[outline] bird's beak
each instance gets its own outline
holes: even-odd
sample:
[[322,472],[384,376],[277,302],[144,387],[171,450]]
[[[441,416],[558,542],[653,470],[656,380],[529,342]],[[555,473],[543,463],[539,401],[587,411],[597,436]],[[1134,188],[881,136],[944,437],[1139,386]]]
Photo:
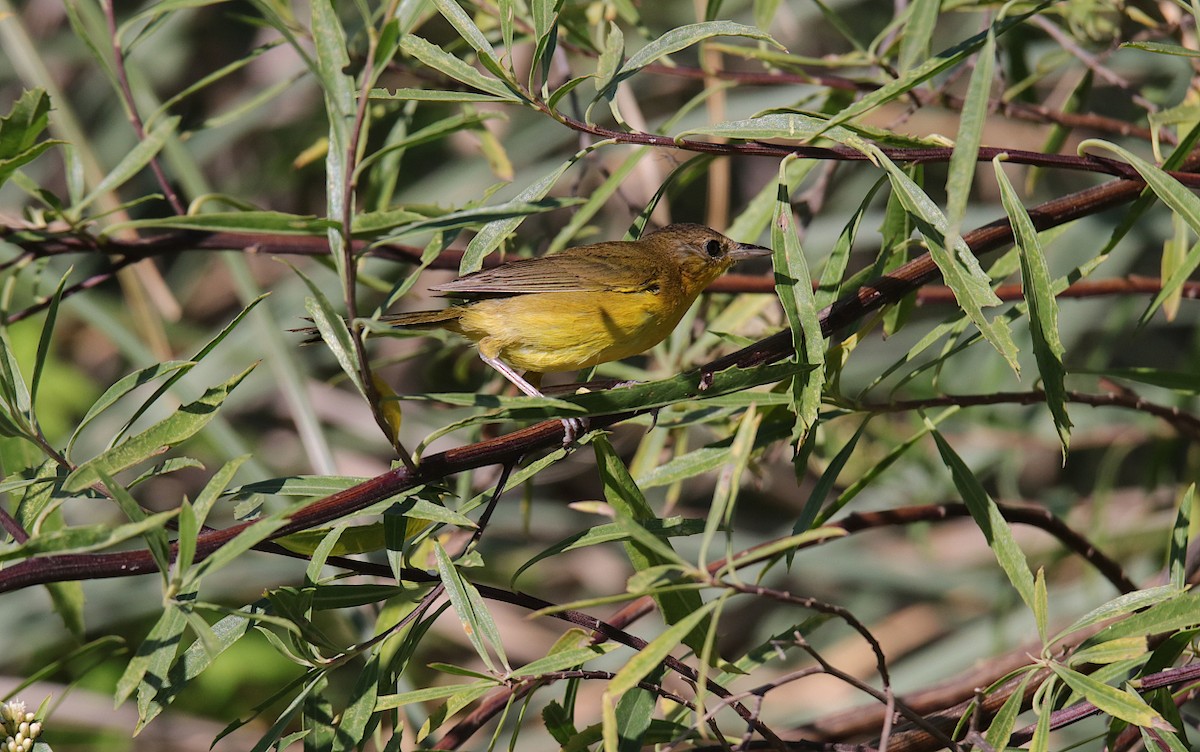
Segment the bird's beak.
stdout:
[[729,257],[735,261],[772,255],[772,249],[756,245],[750,244],[739,243],[736,248],[729,253]]

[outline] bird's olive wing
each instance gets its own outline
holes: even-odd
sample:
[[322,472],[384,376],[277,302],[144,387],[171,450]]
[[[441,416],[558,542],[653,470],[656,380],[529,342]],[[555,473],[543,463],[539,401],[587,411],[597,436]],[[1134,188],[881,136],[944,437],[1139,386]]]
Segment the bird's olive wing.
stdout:
[[654,287],[660,274],[658,260],[647,255],[634,243],[612,242],[570,249],[551,256],[513,261],[494,268],[470,274],[448,283],[429,288],[451,297],[474,298],[501,297],[525,294],[555,292],[637,292]]

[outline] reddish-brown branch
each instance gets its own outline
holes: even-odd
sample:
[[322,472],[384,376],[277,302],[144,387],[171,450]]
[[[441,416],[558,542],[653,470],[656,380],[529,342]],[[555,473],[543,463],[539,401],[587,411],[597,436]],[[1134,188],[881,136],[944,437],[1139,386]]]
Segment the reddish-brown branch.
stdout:
[[[699,68],[681,65],[673,66],[652,63],[641,70],[648,73],[701,80],[707,76],[746,85],[766,86],[810,84],[838,90],[870,92],[878,89],[878,82],[858,80],[826,73],[791,73],[783,71],[749,71],[724,69],[707,72]],[[1016,119],[1043,124],[1051,124],[1148,140],[1154,136],[1151,130],[1126,121],[1095,114],[1063,112],[1035,104],[999,99],[989,99],[988,110]],[[922,105],[940,104],[954,110],[962,110],[965,100],[953,94],[915,89],[910,92]],[[1175,144],[1175,136],[1167,129],[1162,129],[1158,137],[1166,143]]]
[[[735,143],[719,143],[634,131],[623,131],[581,121],[547,109],[547,114],[570,128],[603,139],[624,143],[669,148],[708,154],[781,158],[791,155],[815,159],[841,161],[870,161],[868,155],[849,147],[818,147],[803,145],[776,144],[758,141]],[[978,161],[988,161],[1005,154],[1009,162],[1043,167],[1100,173],[1132,180],[1139,179],[1136,170],[1125,163],[1092,155],[1076,156],[997,147],[980,147],[977,156]],[[878,150],[894,161],[916,164],[948,162],[954,151],[952,147],[901,148],[880,146]],[[1190,187],[1200,187],[1200,176],[1189,172],[1169,171],[1173,178]]]
[[[1162,419],[1183,435],[1200,441],[1200,418],[1178,408],[1161,405],[1148,401],[1130,393],[1092,394],[1069,390],[1065,395],[1068,402],[1095,406],[1118,407],[1146,413]],[[977,395],[946,395],[924,399],[904,400],[887,403],[864,405],[862,409],[873,412],[900,412],[934,407],[1009,404],[1031,405],[1045,402],[1047,396],[1040,389],[1023,392],[1001,392]]]
[[[1059,298],[1088,298],[1127,295],[1154,295],[1162,291],[1162,282],[1160,278],[1135,275],[1129,275],[1124,277],[1078,281],[1059,293]],[[709,292],[774,294],[775,282],[770,275],[728,274],[718,279],[707,288]],[[948,286],[928,285],[915,291],[916,299],[919,304],[952,304],[957,302],[953,292]],[[994,288],[996,295],[1003,301],[1016,301],[1025,298],[1022,284],[1003,284]],[[1185,282],[1181,287],[1181,296],[1186,299],[1200,299],[1200,282]]]

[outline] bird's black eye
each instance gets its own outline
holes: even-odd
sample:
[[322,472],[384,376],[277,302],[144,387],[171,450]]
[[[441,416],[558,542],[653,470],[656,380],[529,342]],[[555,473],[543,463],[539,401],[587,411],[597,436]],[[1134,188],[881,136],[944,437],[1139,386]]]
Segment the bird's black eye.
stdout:
[[720,241],[715,239],[709,239],[705,245],[705,250],[710,257],[715,258],[719,257],[722,253],[722,245]]

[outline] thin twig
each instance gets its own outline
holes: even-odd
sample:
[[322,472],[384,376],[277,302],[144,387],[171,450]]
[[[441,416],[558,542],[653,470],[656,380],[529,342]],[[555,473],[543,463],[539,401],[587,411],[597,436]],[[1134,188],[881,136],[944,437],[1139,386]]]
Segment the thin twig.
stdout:
[[[101,5],[107,24],[114,60],[114,68],[118,83],[118,89],[121,95],[127,116],[139,141],[144,141],[146,137],[145,129],[128,79],[123,48],[120,42],[115,16],[113,0],[102,0]],[[149,165],[164,196],[177,216],[186,214],[186,209],[170,184],[156,156],[150,158]]]
[[[1177,407],[1160,405],[1144,399],[1131,392],[1116,392],[1105,394],[1093,394],[1071,390],[1064,393],[1067,402],[1096,406],[1117,407],[1147,413],[1165,421],[1181,434],[1190,438],[1200,440],[1200,418]],[[947,406],[973,406],[1007,404],[1031,405],[1045,402],[1046,396],[1043,390],[1031,390],[1024,392],[1002,392],[972,395],[944,395],[930,398],[861,405],[862,409],[869,412],[884,413],[900,412]]]

